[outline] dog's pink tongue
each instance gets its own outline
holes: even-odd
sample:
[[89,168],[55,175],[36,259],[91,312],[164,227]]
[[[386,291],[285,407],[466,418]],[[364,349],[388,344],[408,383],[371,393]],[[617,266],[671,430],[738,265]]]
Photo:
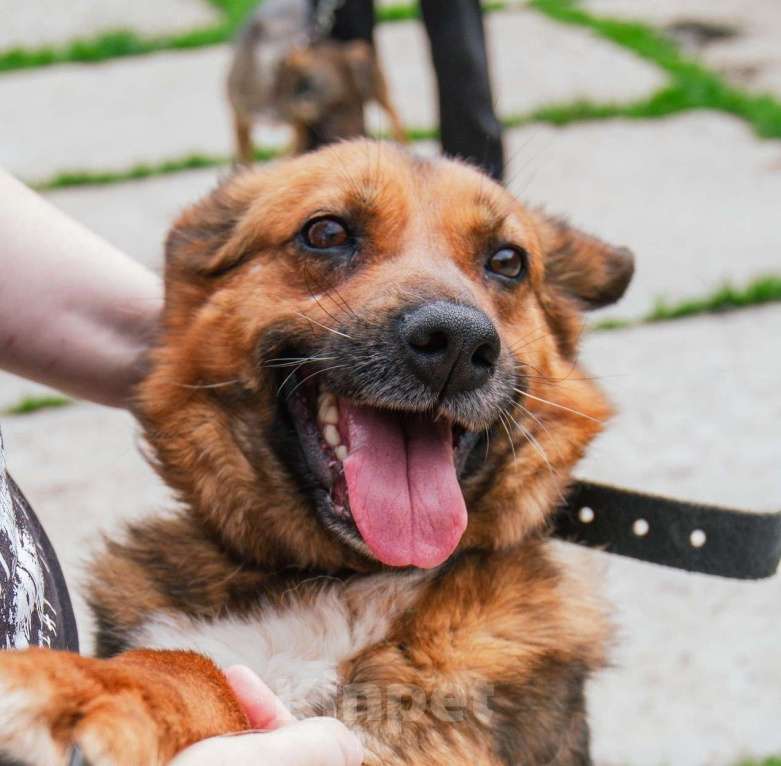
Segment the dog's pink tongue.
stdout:
[[378,559],[387,565],[432,568],[444,562],[456,547],[466,527],[467,512],[454,465],[451,430],[448,424],[418,417],[401,417],[369,408],[356,406],[340,400],[341,421],[348,434],[349,454],[344,463],[344,467],[350,506],[354,520],[366,544]]

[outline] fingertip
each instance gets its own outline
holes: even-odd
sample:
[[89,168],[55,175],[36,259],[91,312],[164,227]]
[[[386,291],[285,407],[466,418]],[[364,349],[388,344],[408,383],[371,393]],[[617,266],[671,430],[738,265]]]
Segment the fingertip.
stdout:
[[294,717],[272,690],[248,667],[241,665],[235,665],[226,669],[224,673],[227,680],[249,720],[251,727],[258,729],[274,729],[294,721]]

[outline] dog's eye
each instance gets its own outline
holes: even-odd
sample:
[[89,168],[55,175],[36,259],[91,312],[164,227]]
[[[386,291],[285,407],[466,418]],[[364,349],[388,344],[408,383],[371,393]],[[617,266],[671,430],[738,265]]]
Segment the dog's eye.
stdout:
[[334,218],[321,218],[310,222],[305,226],[302,233],[305,244],[311,248],[325,250],[344,246],[350,243],[350,235],[344,223]]
[[296,82],[294,90],[296,96],[303,97],[314,93],[317,89],[313,78],[303,74]]
[[527,261],[527,255],[525,251],[519,248],[509,247],[502,247],[492,254],[487,263],[487,269],[491,272],[507,279],[518,280],[525,274]]

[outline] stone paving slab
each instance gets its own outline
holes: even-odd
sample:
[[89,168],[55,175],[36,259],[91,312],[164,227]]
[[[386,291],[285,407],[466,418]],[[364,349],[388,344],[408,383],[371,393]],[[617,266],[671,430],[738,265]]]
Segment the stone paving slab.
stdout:
[[[0,77],[0,164],[25,179],[38,179],[66,169],[124,169],[137,162],[154,162],[195,152],[226,155],[232,151],[232,134],[225,96],[224,81],[230,57],[228,46],[192,51],[160,54],[87,66],[68,65],[51,69],[13,73]],[[504,115],[532,110],[555,101],[626,101],[642,98],[663,84],[664,76],[656,68],[608,42],[598,40],[584,30],[561,25],[528,11],[491,14],[487,20],[499,110]],[[436,122],[436,102],[425,34],[417,22],[379,25],[378,42],[394,97],[408,126],[433,127]],[[257,140],[277,145],[287,142],[288,130],[258,130]],[[368,124],[375,129],[386,124],[373,110]]]
[[[604,554],[593,554],[600,559],[619,629],[615,666],[593,683],[590,693],[590,706],[595,728],[595,752],[598,764],[644,766],[726,766],[746,757],[781,753],[781,653],[778,649],[781,612],[781,578],[748,584],[683,573]],[[577,473],[594,479],[676,496],[758,510],[781,510],[781,397],[781,363],[777,352],[781,326],[781,307],[775,306],[727,315],[679,321],[616,333],[593,334],[586,340],[584,357],[590,373],[599,376],[618,407],[619,415],[598,440]]]
[[223,168],[179,173],[137,181],[101,187],[97,186],[68,189],[47,193],[46,198],[63,211],[84,224],[133,257],[159,273],[162,269],[164,239],[170,227],[182,209],[208,193],[229,170]]
[[188,31],[193,28],[207,26],[218,22],[220,17],[216,10],[205,0],[136,0],[132,3],[125,0],[28,0],[21,2],[4,0],[2,8],[2,24],[0,28],[0,51],[15,47],[33,48],[41,46],[66,44],[72,40],[89,38],[103,33],[121,29],[149,35]]
[[776,0],[658,0],[652,2],[642,2],[638,0],[584,0],[585,8],[598,14],[620,18],[639,19],[663,27],[682,21],[696,21],[734,29],[735,35],[689,47],[690,51],[701,57],[707,65],[722,73],[733,83],[759,91],[769,91],[781,97],[781,8]]
[[0,165],[25,179],[39,179],[67,169],[126,169],[133,164],[179,157],[194,152],[227,153],[231,137],[223,83],[229,60],[228,48],[218,47],[178,53],[162,53],[92,65],[68,65],[0,75]]
[[[727,278],[740,285],[763,272],[777,272],[781,266],[781,230],[777,225],[778,201],[781,197],[778,142],[758,141],[741,121],[718,114],[697,112],[659,121],[612,121],[560,128],[533,126],[507,132],[508,179],[510,188],[525,200],[570,217],[571,221],[609,240],[633,247],[637,257],[637,275],[624,300],[594,316],[638,316],[649,310],[658,296],[674,299],[707,294]],[[150,267],[159,270],[162,262],[162,241],[177,212],[208,191],[224,171],[205,170],[171,175],[140,182],[56,191],[46,195],[50,201]],[[415,151],[432,154],[434,145],[419,145]]]
[[[678,766],[732,766],[739,757],[781,752],[781,729],[777,726],[781,699],[781,655],[778,651],[778,625],[781,579],[745,584],[691,575],[571,547],[568,554],[587,559],[599,570],[614,610],[619,633],[613,668],[592,683],[589,694],[596,760],[600,766]],[[781,333],[781,306],[587,336],[583,353],[590,372],[599,376],[621,411],[578,472],[582,476],[690,498],[739,504],[758,509],[781,507],[778,461],[781,450],[777,427],[781,413],[781,368],[774,344]],[[112,530],[123,520],[168,505],[168,493],[141,458],[134,442],[136,430],[128,414],[84,403],[68,409],[6,419],[3,424],[11,468],[49,530],[71,583],[78,581],[97,529]],[[90,623],[80,596],[76,602],[82,634],[88,635]]]
[[0,419],[5,411],[16,406],[26,399],[48,396],[61,396],[60,393],[50,388],[10,374],[0,370]]

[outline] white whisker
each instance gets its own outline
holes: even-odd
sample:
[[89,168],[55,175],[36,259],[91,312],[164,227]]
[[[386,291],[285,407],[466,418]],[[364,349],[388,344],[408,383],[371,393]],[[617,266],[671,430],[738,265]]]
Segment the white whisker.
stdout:
[[538,397],[520,389],[514,389],[518,393],[526,397],[563,410],[600,424],[604,421],[584,413],[578,411],[561,404]]
[[321,374],[331,370],[343,368],[349,366],[343,364],[341,365],[336,365],[318,370],[312,373],[298,382],[288,395],[288,399],[297,390],[309,380],[319,374]]
[[193,390],[206,389],[211,389],[229,386],[241,383],[239,379],[232,380],[208,384],[186,384],[174,382],[173,385],[184,388]]
[[290,358],[289,361],[282,361],[282,358],[275,360],[270,360],[270,362],[263,365],[265,367],[271,369],[277,369],[289,367],[309,362],[330,361],[334,360],[338,357],[332,356],[313,356],[309,357]]
[[323,324],[312,318],[300,312],[296,312],[298,316],[302,317],[328,331],[345,338],[352,340],[352,337],[340,331]]
[[532,432],[519,422],[508,412],[507,415],[517,427],[542,458],[545,462],[550,472],[555,476],[557,473],[550,462],[544,449],[539,442],[534,436]]
[[504,417],[504,413],[500,412],[498,416],[501,423],[507,435],[512,451],[514,460],[516,459],[516,455],[515,446],[509,429]]
[[300,368],[305,365],[307,360],[302,361],[287,375],[278,388],[276,395],[279,396],[281,392],[292,376],[293,378]]

